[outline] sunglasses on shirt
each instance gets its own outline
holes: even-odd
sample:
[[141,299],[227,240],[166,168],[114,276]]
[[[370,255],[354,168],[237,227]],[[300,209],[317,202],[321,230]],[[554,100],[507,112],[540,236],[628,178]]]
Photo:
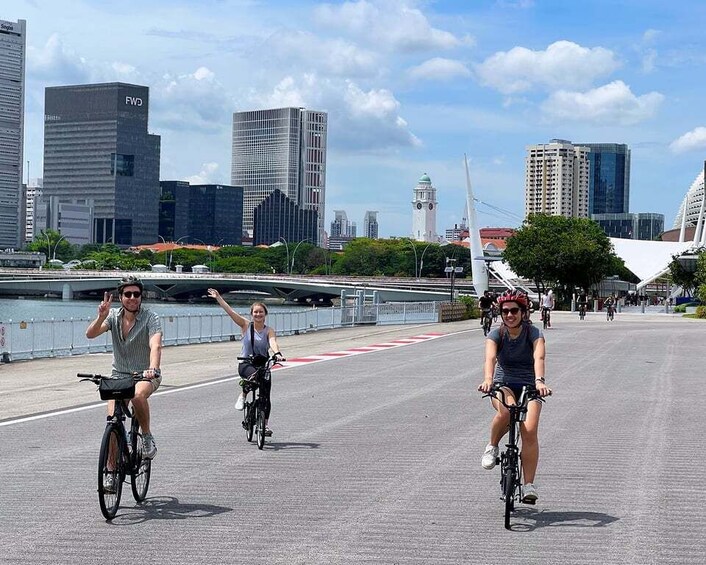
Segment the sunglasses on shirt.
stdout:
[[142,294],[140,291],[126,291],[122,293],[126,298],[130,299],[134,297],[135,298],[140,298]]
[[511,308],[505,308],[501,309],[502,314],[504,315],[513,314],[511,315],[516,315],[519,313],[520,309],[519,307],[513,307]]

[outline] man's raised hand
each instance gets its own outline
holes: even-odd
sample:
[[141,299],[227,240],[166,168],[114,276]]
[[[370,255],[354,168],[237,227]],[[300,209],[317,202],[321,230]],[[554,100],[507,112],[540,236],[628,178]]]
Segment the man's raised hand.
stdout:
[[112,293],[108,292],[104,292],[104,299],[100,304],[98,308],[98,316],[103,319],[109,315],[110,308],[112,301]]

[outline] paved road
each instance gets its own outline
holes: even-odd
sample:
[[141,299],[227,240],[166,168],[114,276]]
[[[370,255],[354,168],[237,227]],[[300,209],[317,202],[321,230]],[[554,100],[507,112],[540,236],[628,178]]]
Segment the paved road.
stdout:
[[[671,317],[620,316],[610,325],[599,314],[582,321],[558,312],[548,333],[548,378],[556,393],[546,404],[541,433],[540,504],[519,510],[513,531],[503,530],[497,471],[485,471],[478,465],[492,411],[474,390],[481,377],[483,334],[471,323],[387,331],[376,335],[349,334],[345,343],[332,342],[329,352],[441,328],[450,335],[416,344],[278,371],[273,390],[273,439],[262,452],[246,441],[232,406],[234,382],[205,378],[198,387],[174,388],[152,400],[159,450],[147,503],[137,507],[125,491],[124,506],[112,524],[101,519],[95,492],[96,457],[104,416],[100,407],[65,413],[60,411],[39,419],[0,421],[0,563],[107,563],[125,559],[158,564],[358,564],[543,563],[554,564],[702,564],[706,550],[703,424],[703,323]],[[4,392],[10,374],[35,363],[2,368],[0,392]],[[181,367],[211,366],[193,350]],[[32,399],[27,413],[51,409]],[[56,388],[70,387],[79,404],[78,385],[63,384]],[[82,360],[55,360],[55,367]],[[25,375],[24,380],[37,378],[38,370]],[[222,362],[206,348],[215,365]],[[46,383],[35,385],[47,393]]]

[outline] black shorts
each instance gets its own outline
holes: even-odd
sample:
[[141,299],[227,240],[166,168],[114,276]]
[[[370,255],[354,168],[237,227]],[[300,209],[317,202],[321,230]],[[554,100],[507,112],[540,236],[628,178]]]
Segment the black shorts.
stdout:
[[530,383],[524,384],[508,384],[496,383],[498,384],[502,384],[503,387],[510,389],[514,396],[516,401],[519,401],[520,396],[522,392],[523,386],[534,386],[528,384]]

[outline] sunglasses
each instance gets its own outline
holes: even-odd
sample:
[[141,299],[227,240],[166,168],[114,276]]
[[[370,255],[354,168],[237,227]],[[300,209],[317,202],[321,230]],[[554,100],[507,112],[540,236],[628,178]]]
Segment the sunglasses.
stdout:
[[511,314],[512,315],[516,315],[520,312],[520,308],[518,307],[513,307],[511,308],[505,308],[501,309],[502,314],[505,315]]
[[130,299],[134,297],[135,298],[140,298],[142,294],[140,291],[126,291],[122,293],[124,297]]

